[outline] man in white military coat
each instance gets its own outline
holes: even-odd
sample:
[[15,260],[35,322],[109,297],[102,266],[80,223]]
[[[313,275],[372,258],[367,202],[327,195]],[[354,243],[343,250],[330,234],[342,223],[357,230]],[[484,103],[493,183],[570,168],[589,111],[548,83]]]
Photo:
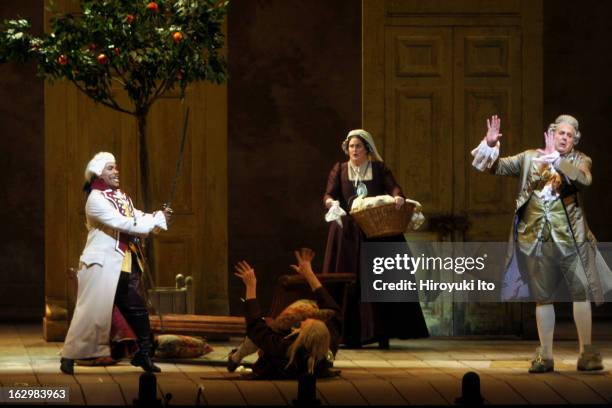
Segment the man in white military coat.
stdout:
[[148,311],[144,301],[141,280],[143,265],[142,254],[138,245],[138,240],[157,230],[166,230],[172,210],[166,209],[149,214],[135,209],[131,199],[119,189],[119,171],[114,157],[111,153],[101,152],[94,156],[85,169],[86,190],[88,196],[85,208],[88,236],[86,245],[80,258],[80,269],[78,273],[78,290],[76,306],[61,354],[61,371],[67,374],[74,374],[74,360],[110,356],[110,337],[113,306],[117,306],[136,335],[138,349],[130,363],[150,372],[162,371],[151,361],[149,354],[152,346]]

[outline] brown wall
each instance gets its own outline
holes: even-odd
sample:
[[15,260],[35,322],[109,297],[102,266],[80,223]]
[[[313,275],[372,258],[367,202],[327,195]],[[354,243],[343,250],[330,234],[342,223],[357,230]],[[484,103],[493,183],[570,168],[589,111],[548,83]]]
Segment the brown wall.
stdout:
[[[317,252],[314,264],[317,269],[322,263],[327,227],[323,219],[322,197],[328,173],[334,163],[344,157],[339,146],[347,130],[360,126],[361,120],[361,8],[359,0],[341,1],[317,0],[270,0],[264,1],[238,1],[231,3],[229,15],[229,147],[229,271],[238,260],[245,259],[255,267],[259,278],[259,289],[265,309],[277,277],[289,271],[288,265],[293,261],[292,249],[308,245]],[[229,295],[232,314],[241,313],[239,299],[243,294],[242,284],[230,273]]]
[[[229,18],[229,61],[231,78],[229,84],[229,257],[230,269],[239,259],[247,259],[258,270],[260,291],[266,307],[276,277],[288,271],[292,249],[305,244],[317,250],[316,267],[321,266],[327,230],[320,201],[328,171],[335,161],[344,159],[338,145],[348,129],[360,126],[361,84],[361,2],[357,0],[338,1],[318,0],[242,0],[231,3]],[[609,51],[609,34],[612,30],[612,3],[593,0],[544,0],[544,120],[546,124],[561,112],[573,113],[579,119],[584,137],[580,148],[593,157],[594,185],[586,191],[586,207],[592,229],[601,241],[612,241],[612,218],[607,208],[612,208],[612,151],[609,147],[609,119],[612,115],[612,55]],[[43,245],[43,106],[41,81],[34,78],[34,66],[20,67],[8,64],[0,66],[0,133],[3,138],[0,168],[4,177],[0,194],[4,202],[2,214],[5,232],[0,239],[0,317],[42,316],[44,286]],[[21,15],[33,20],[38,31],[42,29],[42,0],[5,0],[0,3],[0,19]],[[239,297],[243,296],[241,284],[230,275],[230,297],[233,315],[240,313]],[[534,135],[534,144],[539,143],[539,135]]]
[[[0,184],[0,195],[2,203],[0,214],[3,225],[3,233],[0,240],[0,319],[41,317],[44,309],[44,181],[43,173],[44,161],[43,82],[35,77],[35,66],[31,64],[24,66],[11,63],[0,65],[0,133],[2,140],[0,171],[3,180]],[[43,32],[43,0],[5,0],[0,3],[0,19],[14,18],[18,16],[27,18],[32,22],[35,32]]]
[[612,30],[612,2],[592,0],[575,1],[569,0],[544,0],[544,123],[551,123],[560,113],[568,113],[573,115],[579,120],[582,136],[578,149],[591,156],[593,163],[592,169],[594,182],[584,193],[586,213],[592,230],[599,240],[608,242],[612,241],[612,214],[609,209],[612,208],[612,151],[610,125],[612,114],[612,54],[609,49]]

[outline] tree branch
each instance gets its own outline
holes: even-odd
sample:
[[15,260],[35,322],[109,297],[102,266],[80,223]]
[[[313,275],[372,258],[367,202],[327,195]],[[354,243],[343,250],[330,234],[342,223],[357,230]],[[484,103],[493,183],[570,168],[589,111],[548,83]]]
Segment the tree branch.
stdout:
[[125,76],[123,72],[118,69],[118,67],[114,64],[112,64],[112,66],[114,70],[121,79],[122,79],[124,87],[127,86],[125,85],[129,82],[128,80]]
[[[104,81],[103,82],[106,93],[110,102],[115,108],[115,109],[120,111],[122,110],[126,110],[119,106],[119,105],[116,101],[111,95],[112,95],[112,91],[110,83],[111,79],[112,81],[112,76],[109,75]],[[111,78],[110,79],[109,81],[107,78]]]
[[135,115],[135,112],[133,112],[123,108],[116,103],[112,104],[104,100],[96,100],[95,95],[94,95],[90,93],[84,88],[80,85],[75,80],[71,80],[71,82],[75,85],[77,89],[87,96],[91,98],[96,102],[98,102],[110,108],[126,114]]
[[166,80],[162,81],[162,82],[151,99],[147,103],[151,104],[158,98],[165,93],[168,88],[172,83],[172,82],[169,77]]

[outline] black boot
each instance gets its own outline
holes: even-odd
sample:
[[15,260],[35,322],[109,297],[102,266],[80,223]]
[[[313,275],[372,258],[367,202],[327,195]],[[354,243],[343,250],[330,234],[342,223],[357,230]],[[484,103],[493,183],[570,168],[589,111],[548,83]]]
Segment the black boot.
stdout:
[[132,365],[141,367],[148,372],[161,372],[161,369],[151,361],[151,353],[153,344],[148,311],[142,293],[143,292],[140,279],[140,273],[137,272],[138,268],[138,264],[136,261],[136,256],[132,256],[132,272],[126,276],[121,276],[115,297],[115,303],[118,307],[130,326],[133,330],[136,336],[139,349],[130,362]]
[[150,355],[150,353],[152,346],[151,335],[141,336],[143,337],[138,336],[138,343],[139,349],[132,359],[131,362],[132,365],[142,367],[144,371],[151,372],[161,372],[161,369],[152,362]]
[[161,369],[155,365],[147,353],[143,353],[139,352],[135,354],[131,361],[132,365],[141,367],[144,371],[149,372],[161,372]]
[[64,358],[62,357],[60,361],[60,369],[63,373],[71,375],[74,375],[74,359]]

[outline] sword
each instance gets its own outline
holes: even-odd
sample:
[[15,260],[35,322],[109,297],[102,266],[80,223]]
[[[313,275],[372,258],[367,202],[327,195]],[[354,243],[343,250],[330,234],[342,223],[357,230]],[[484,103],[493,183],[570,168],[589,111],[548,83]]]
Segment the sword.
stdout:
[[[172,214],[171,204],[175,197],[178,180],[180,173],[184,156],[184,151],[186,142],[188,125],[189,115],[189,106],[186,111],[185,116],[182,135],[175,173],[171,186],[171,190],[169,200],[162,204],[162,208],[171,214]],[[162,314],[160,310],[156,310],[160,320],[160,330],[164,333],[164,326]],[[152,278],[148,272],[148,267],[146,275],[149,282],[153,288],[153,282]],[[152,306],[150,299],[148,299],[149,306]]]
[[175,197],[177,184],[181,169],[184,156],[184,150],[186,142],[189,116],[189,108],[187,108],[184,121],[183,128],[183,132],[180,147],[179,154],[176,165],[175,175],[172,181],[171,188],[170,196],[168,201],[162,205],[162,209],[170,209],[170,213],[172,213],[171,208],[171,204]]

